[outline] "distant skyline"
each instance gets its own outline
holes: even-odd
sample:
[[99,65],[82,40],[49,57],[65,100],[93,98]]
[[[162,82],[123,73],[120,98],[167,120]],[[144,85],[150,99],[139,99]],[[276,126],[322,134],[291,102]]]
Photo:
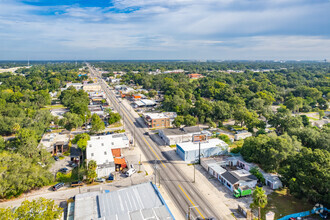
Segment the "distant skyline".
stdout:
[[170,59],[179,60],[316,60],[330,59],[330,0],[178,0],[70,0],[0,0],[0,60],[154,60]]

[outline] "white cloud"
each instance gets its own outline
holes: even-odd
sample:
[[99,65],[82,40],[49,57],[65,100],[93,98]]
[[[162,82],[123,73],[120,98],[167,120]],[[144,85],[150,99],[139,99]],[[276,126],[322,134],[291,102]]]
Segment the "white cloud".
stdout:
[[[117,0],[114,8],[122,10],[132,7],[139,7],[135,11],[128,13],[119,13],[109,8],[68,6],[46,7],[31,6],[11,1],[0,1],[0,29],[5,30],[0,33],[0,59],[19,59],[35,50],[35,58],[44,58],[39,54],[46,54],[50,58],[61,56],[65,53],[71,56],[80,56],[88,60],[88,56],[99,59],[114,59],[134,56],[138,59],[157,58],[167,58],[176,59],[180,58],[209,59],[269,59],[273,57],[277,59],[290,59],[307,57],[311,59],[315,58],[330,57],[330,51],[325,49],[330,47],[329,42],[330,34],[328,29],[330,17],[328,13],[330,3],[316,1],[309,5],[304,0],[273,0],[263,1],[259,0],[249,1],[249,6],[246,1],[232,0],[205,0],[201,1],[189,0]],[[42,12],[53,11],[61,12],[50,16],[43,15]]]

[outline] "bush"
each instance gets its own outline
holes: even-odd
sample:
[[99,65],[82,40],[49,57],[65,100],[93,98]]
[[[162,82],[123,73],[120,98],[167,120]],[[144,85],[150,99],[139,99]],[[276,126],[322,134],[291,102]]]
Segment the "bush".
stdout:
[[230,144],[231,144],[231,140],[230,139],[227,135],[223,134],[219,136],[219,139],[223,140],[225,143]]
[[250,173],[257,177],[259,181],[260,182],[264,184],[265,184],[265,180],[262,174],[259,169],[260,168],[254,167],[250,169]]

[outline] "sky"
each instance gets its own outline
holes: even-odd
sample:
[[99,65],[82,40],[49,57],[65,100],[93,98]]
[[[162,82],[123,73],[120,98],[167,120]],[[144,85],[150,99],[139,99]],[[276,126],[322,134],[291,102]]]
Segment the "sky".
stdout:
[[0,0],[0,60],[108,60],[185,59],[202,60],[317,60],[330,59],[330,0],[70,0]]

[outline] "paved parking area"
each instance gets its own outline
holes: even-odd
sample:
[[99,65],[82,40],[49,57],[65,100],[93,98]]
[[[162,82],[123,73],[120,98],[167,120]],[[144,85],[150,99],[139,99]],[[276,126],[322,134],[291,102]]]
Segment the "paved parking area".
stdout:
[[57,160],[59,161],[55,161],[55,162],[51,168],[50,169],[51,173],[55,175],[58,170],[62,168],[69,168],[67,169],[72,170],[72,167],[67,166],[69,165],[70,157],[68,156],[66,156],[62,159]]

